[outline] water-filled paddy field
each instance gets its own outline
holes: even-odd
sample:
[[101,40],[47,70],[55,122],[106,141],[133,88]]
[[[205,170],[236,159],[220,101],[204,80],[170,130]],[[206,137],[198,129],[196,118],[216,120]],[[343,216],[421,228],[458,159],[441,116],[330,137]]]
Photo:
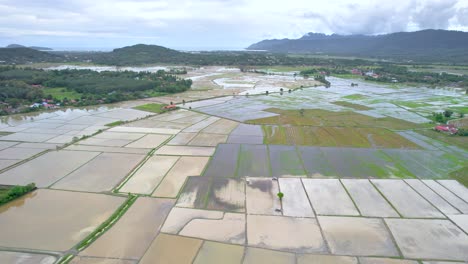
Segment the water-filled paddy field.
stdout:
[[[468,189],[451,177],[463,180],[466,174],[468,154],[464,140],[431,131],[427,116],[433,111],[467,108],[466,97],[457,90],[375,85],[361,82],[351,88],[351,80],[331,78],[331,88],[315,87],[315,82],[287,74],[283,76],[242,73],[235,69],[206,67],[192,70],[184,77],[194,80],[194,90],[185,93],[89,109],[71,109],[2,118],[0,132],[0,185],[35,184],[39,189],[0,207],[0,263],[54,263],[63,258],[72,258],[71,263],[79,264],[194,263],[433,263],[437,261],[467,261],[468,233]],[[177,102],[186,101],[180,110],[157,115],[131,108],[149,102]],[[116,121],[126,121],[114,127],[105,126]],[[207,100],[190,101],[225,95]],[[143,70],[159,70],[154,66]]]

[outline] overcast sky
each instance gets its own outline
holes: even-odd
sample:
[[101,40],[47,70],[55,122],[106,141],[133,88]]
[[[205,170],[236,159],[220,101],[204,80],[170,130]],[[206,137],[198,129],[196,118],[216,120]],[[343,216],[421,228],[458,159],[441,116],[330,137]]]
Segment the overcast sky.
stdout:
[[13,43],[54,47],[113,48],[141,43],[156,44],[179,49],[240,49],[263,39],[278,38],[297,38],[309,32],[349,34],[376,34],[432,28],[468,31],[468,0],[330,0],[196,0],[151,1],[140,0],[0,0],[0,47]]

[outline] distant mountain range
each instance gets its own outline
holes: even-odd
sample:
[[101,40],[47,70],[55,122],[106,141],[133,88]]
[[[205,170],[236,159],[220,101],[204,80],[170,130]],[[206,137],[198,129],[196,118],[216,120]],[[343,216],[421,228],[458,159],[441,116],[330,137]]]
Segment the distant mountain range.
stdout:
[[372,36],[362,35],[328,35],[316,33],[309,33],[298,39],[280,39],[264,40],[249,46],[247,50],[262,50],[279,53],[307,53],[343,56],[373,57],[395,59],[431,60],[435,58],[443,58],[448,61],[453,60],[460,61],[460,57],[468,58],[468,32],[440,30],[423,30],[414,32],[403,32]]
[[29,46],[29,47],[18,44],[11,44],[5,47],[8,48],[28,48],[41,51],[50,51],[54,50],[52,48],[36,46]]

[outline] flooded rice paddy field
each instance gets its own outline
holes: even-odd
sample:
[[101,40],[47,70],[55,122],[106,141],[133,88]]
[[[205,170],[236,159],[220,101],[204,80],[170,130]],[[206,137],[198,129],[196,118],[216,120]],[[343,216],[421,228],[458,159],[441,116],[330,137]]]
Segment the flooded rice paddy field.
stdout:
[[[349,263],[358,263],[357,258],[365,263],[393,263],[389,258],[400,258],[401,263],[419,263],[418,260],[441,260],[466,261],[468,257],[465,249],[468,245],[467,228],[459,224],[466,216],[468,201],[452,195],[460,188],[466,196],[468,190],[454,180],[378,180],[356,179],[257,178],[251,177],[240,179],[190,177],[184,189],[161,229],[165,239],[184,241],[189,238],[194,243],[205,240],[198,254],[191,254],[191,260],[208,259],[219,260],[219,250],[233,256],[233,263],[249,263],[249,258],[275,263],[273,257],[283,256],[281,263],[296,263],[296,258],[303,263]],[[279,190],[285,194],[281,202],[276,195]],[[246,253],[241,261],[236,256],[240,252]],[[258,250],[258,256],[246,256]],[[212,248],[210,253],[203,247]],[[450,189],[442,188],[453,184]],[[457,222],[448,220],[459,218]]]
[[[426,114],[446,106],[466,107],[466,99],[457,91],[381,86],[359,82],[359,87],[349,87],[350,81],[332,78],[332,88],[309,88],[288,93],[286,89],[314,82],[289,76],[257,75],[227,68],[211,67],[189,71],[186,77],[195,81],[194,90],[181,94],[88,109],[73,109],[3,118],[0,129],[0,184],[9,185],[35,183],[39,189],[0,207],[0,263],[56,263],[70,254],[74,264],[199,263],[401,263],[462,263],[468,261],[468,189],[450,178],[450,172],[466,168],[468,154],[464,146],[453,146],[422,135],[412,128],[425,129]],[[274,145],[266,125],[245,124],[246,120],[277,117],[281,110],[297,110],[301,108],[353,113],[346,118],[326,112],[306,112],[310,123],[296,119],[275,125],[287,128],[303,127],[288,134],[288,138],[301,136],[307,127],[314,127],[315,141],[284,141]],[[186,102],[184,109],[156,115],[131,108],[154,100],[158,102]],[[118,120],[131,121],[115,127],[104,126]],[[258,93],[278,91],[284,87],[284,94],[252,95]],[[358,138],[360,128],[375,136]],[[130,193],[138,196],[132,203],[127,198]],[[350,141],[359,141],[357,146],[346,144],[348,136]],[[190,102],[219,95],[229,96]],[[278,197],[278,191],[285,194],[281,201]],[[105,230],[102,234],[94,235],[95,230]],[[76,141],[82,135],[93,135]],[[367,106],[365,110],[352,104]],[[328,132],[328,141],[322,136]]]
[[[353,111],[373,117],[392,117],[415,123],[426,123],[430,121],[427,116],[434,112],[441,112],[448,108],[468,108],[468,103],[462,91],[450,89],[432,89],[426,88],[397,86],[393,87],[354,80],[349,80],[330,77],[331,87],[327,89],[323,86],[296,90],[291,93],[285,92],[281,94],[277,93],[261,96],[235,97],[225,103],[208,100],[202,104],[186,105],[203,112],[239,121],[243,121],[271,116],[275,114],[264,111],[269,108],[294,109],[322,109],[332,111]],[[334,104],[339,101],[348,102],[359,105],[366,106],[369,110],[361,110]],[[351,87],[351,83],[358,83],[358,86]]]
[[465,158],[433,150],[372,149],[360,148],[342,148],[274,145],[228,144],[220,144],[203,175],[209,177],[216,177],[239,178],[251,176],[258,177],[286,177],[290,176],[320,178],[326,177],[339,178],[433,178],[446,178],[450,172],[462,168],[467,163]]

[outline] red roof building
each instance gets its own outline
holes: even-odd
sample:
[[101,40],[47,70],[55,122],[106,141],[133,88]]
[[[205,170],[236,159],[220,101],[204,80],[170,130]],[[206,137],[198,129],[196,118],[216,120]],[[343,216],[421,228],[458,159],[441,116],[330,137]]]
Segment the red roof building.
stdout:
[[439,125],[435,127],[435,130],[441,132],[445,132],[449,133],[454,134],[458,132],[458,129],[453,125]]

